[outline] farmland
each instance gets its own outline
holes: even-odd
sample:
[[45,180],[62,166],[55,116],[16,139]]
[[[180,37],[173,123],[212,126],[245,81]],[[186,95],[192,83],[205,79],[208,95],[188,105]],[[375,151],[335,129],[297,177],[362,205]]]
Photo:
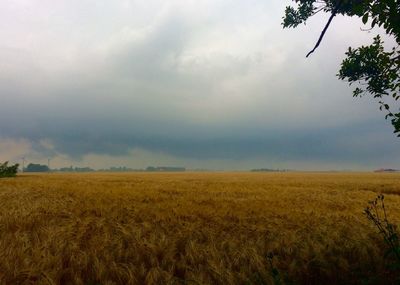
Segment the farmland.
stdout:
[[281,279],[291,280],[296,284],[332,284],[355,283],[385,274],[383,254],[385,247],[377,231],[362,213],[367,203],[379,193],[384,193],[390,220],[400,225],[400,174],[384,173],[242,173],[138,173],[44,174],[20,175],[16,178],[0,179],[0,284],[262,284],[273,283],[270,260],[265,257],[273,252],[272,266],[278,269]]

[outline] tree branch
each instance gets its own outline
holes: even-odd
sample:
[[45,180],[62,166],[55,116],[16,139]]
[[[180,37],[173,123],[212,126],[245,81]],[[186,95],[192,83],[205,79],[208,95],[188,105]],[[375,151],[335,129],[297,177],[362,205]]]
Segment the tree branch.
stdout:
[[335,17],[342,2],[343,1],[339,1],[332,12],[332,13],[328,21],[320,35],[320,36],[316,44],[312,50],[306,55],[306,58],[308,58],[319,46],[324,36],[332,21],[334,17]]

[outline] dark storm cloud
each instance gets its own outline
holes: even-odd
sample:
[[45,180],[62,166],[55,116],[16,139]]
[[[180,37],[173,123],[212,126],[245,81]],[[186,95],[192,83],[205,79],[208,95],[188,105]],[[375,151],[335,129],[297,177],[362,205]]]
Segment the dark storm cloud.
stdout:
[[[166,153],[179,157],[202,160],[207,159],[233,160],[265,158],[283,161],[298,160],[326,161],[344,163],[359,161],[372,164],[380,160],[388,153],[396,153],[398,145],[389,143],[392,134],[389,127],[377,132],[371,132],[370,128],[378,129],[380,125],[373,122],[367,125],[355,125],[351,128],[334,128],[318,130],[284,130],[264,129],[262,133],[247,132],[240,128],[222,129],[210,128],[206,130],[183,124],[176,123],[171,126],[163,125],[145,125],[153,130],[153,134],[139,132],[139,128],[121,123],[114,126],[108,122],[99,122],[99,126],[92,123],[86,125],[72,120],[70,125],[60,125],[58,129],[51,129],[43,130],[43,124],[40,132],[33,130],[30,136],[35,143],[34,148],[38,151],[51,155],[55,153],[65,153],[72,157],[78,158],[88,153],[122,156],[128,155],[130,150],[136,148],[145,149],[149,151]],[[44,133],[52,139],[54,147],[50,152],[38,143],[42,137],[38,133]]]

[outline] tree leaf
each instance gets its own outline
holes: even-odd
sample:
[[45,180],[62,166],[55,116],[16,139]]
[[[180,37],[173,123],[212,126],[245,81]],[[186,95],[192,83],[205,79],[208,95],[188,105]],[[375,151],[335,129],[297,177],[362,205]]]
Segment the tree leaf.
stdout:
[[369,16],[367,12],[365,15],[364,13],[364,16],[362,17],[362,21],[365,25],[368,21],[368,16]]

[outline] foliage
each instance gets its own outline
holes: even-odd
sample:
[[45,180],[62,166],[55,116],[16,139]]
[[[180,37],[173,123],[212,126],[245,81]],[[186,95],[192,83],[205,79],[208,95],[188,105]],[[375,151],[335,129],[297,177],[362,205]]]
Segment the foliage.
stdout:
[[341,15],[362,17],[362,22],[367,23],[370,19],[372,28],[376,25],[384,28],[387,34],[395,36],[398,43],[400,43],[399,38],[400,33],[399,18],[399,0],[292,0],[297,3],[297,8],[291,7],[286,7],[283,23],[283,27],[296,27],[300,24],[305,23],[311,17],[321,11],[329,13],[341,14]]
[[386,51],[380,36],[375,37],[372,45],[355,48],[350,48],[346,54],[347,58],[343,60],[338,76],[342,80],[348,81],[350,85],[356,83],[360,86],[366,86],[366,88],[356,87],[352,94],[356,97],[365,94],[370,94],[375,98],[379,98],[380,109],[387,111],[386,119],[390,118],[395,131],[400,137],[400,112],[393,111],[390,105],[394,104],[394,102],[388,104],[388,100],[398,101],[400,97],[400,52],[399,48],[400,40],[400,0],[292,0],[297,3],[296,7],[286,7],[285,16],[282,24],[284,28],[294,28],[303,23],[305,24],[309,18],[322,11],[331,14],[330,19],[323,30],[319,39],[315,47],[307,56],[313,52],[319,45],[332,20],[336,15],[357,16],[361,18],[364,24],[370,23],[371,29],[377,26],[383,28],[387,36],[393,40],[394,44],[390,50]]
[[346,53],[347,57],[343,62],[338,75],[341,80],[346,80],[351,84],[362,81],[367,83],[365,89],[358,87],[353,91],[353,96],[356,97],[367,93],[371,94],[374,98],[379,98],[380,109],[388,112],[385,118],[390,118],[396,132],[400,137],[400,112],[396,113],[392,113],[390,106],[384,100],[384,96],[391,96],[396,102],[400,97],[400,80],[399,76],[400,68],[400,50],[395,48],[388,52],[384,50],[383,43],[379,35],[374,38],[374,43],[369,46],[363,46],[357,49],[350,48]]
[[19,164],[15,164],[15,165],[8,166],[8,161],[4,162],[5,163],[0,164],[0,178],[5,177],[15,177],[18,171]]
[[380,194],[377,198],[369,202],[369,206],[364,210],[364,212],[368,219],[373,222],[376,227],[379,231],[388,247],[388,251],[385,253],[385,257],[390,258],[395,260],[391,265],[391,267],[399,271],[400,267],[400,242],[399,237],[396,226],[390,222],[389,222],[384,202],[384,195]]

